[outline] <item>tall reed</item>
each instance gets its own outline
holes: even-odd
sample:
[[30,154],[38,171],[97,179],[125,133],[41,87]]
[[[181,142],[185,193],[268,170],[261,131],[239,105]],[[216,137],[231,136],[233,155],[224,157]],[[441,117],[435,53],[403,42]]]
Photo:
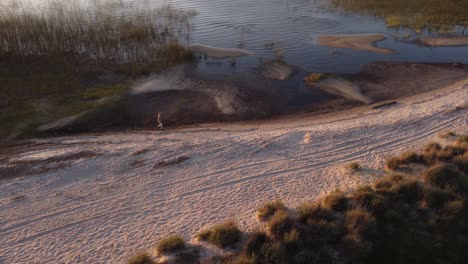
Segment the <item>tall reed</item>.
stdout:
[[78,4],[71,2],[64,3],[54,2],[42,9],[32,10],[21,4],[0,6],[0,55],[10,54],[23,56],[38,55],[56,55],[69,54],[83,56],[97,61],[131,63],[139,62],[150,63],[171,59],[167,51],[174,51],[174,43],[183,43],[188,39],[191,29],[190,18],[194,16],[194,12],[179,10],[169,5],[156,8],[143,4],[139,5],[135,3],[131,4],[121,1],[113,2],[99,1],[95,0],[87,4]]

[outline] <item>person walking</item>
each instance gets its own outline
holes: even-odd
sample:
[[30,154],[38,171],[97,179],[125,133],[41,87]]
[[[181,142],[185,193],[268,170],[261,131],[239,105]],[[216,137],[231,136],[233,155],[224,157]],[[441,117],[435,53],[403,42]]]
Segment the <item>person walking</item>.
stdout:
[[157,119],[158,126],[156,127],[159,129],[163,129],[163,123],[161,121],[161,114],[162,113],[158,112]]

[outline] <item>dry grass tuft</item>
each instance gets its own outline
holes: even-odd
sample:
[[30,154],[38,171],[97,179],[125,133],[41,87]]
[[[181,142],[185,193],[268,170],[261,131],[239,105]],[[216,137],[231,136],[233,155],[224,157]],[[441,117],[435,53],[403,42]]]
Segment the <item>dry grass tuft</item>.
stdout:
[[346,167],[347,169],[351,171],[356,172],[361,170],[361,166],[360,164],[356,162],[353,162],[349,164]]
[[267,203],[260,207],[257,212],[257,216],[261,221],[265,221],[266,220],[275,214],[277,211],[284,210],[286,209],[285,205],[280,201],[278,200],[273,202]]
[[[161,62],[161,58],[167,59],[173,56],[177,57],[185,56],[183,50],[173,44],[175,40],[184,38],[190,30],[189,19],[195,14],[167,6],[160,8],[140,8],[129,5],[109,5],[100,1],[92,1],[89,6],[72,3],[62,4],[57,2],[48,6],[41,12],[34,12],[21,5],[0,10],[0,55],[11,54],[26,56],[66,54],[73,54],[107,62]],[[126,14],[131,13],[133,15],[118,15],[122,12]]]
[[468,176],[459,171],[455,165],[449,164],[437,164],[427,169],[423,173],[424,182],[432,186],[440,188],[452,188],[458,191],[468,191]]
[[348,199],[344,193],[340,191],[335,191],[325,196],[322,200],[322,205],[327,208],[332,209],[330,210],[341,212],[346,210],[348,206]]
[[241,236],[241,232],[237,226],[234,222],[227,222],[227,223],[216,225],[209,229],[203,231],[197,235],[197,238],[203,241],[206,241],[219,247],[224,248],[235,245],[240,240]]
[[332,221],[336,219],[336,217],[333,211],[323,206],[318,203],[303,203],[299,208],[299,219],[301,223],[308,223],[308,224],[312,223],[316,221]]
[[141,253],[131,258],[127,263],[130,264],[156,264],[156,263],[149,254],[145,253]]
[[282,211],[278,211],[272,216],[267,225],[269,233],[273,236],[276,237],[281,237],[286,233],[290,231],[293,225],[293,221],[288,212],[284,211],[280,210]]
[[186,248],[186,246],[185,242],[183,238],[179,236],[171,236],[164,239],[160,240],[158,244],[156,249],[159,253],[163,254],[172,253]]

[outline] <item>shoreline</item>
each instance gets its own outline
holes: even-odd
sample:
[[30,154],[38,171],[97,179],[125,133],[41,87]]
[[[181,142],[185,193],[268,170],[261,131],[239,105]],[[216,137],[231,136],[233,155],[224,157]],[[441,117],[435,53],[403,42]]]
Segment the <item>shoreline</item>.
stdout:
[[[43,133],[44,139],[56,136],[69,136],[92,133],[110,133],[122,131],[134,131],[156,129],[156,123],[147,120],[153,120],[155,111],[162,112],[162,120],[165,126],[164,131],[176,131],[181,128],[207,125],[219,123],[225,125],[242,122],[259,122],[282,119],[292,116],[312,115],[317,117],[331,113],[338,113],[343,112],[366,105],[359,101],[347,98],[346,91],[341,95],[329,92],[318,85],[314,87],[304,87],[305,91],[297,91],[296,97],[306,92],[314,101],[298,106],[290,105],[291,98],[282,97],[283,93],[277,88],[285,85],[282,81],[275,84],[279,87],[256,88],[240,86],[230,80],[223,82],[200,80],[200,85],[194,80],[189,79],[182,82],[205,87],[205,92],[201,88],[191,89],[178,89],[167,91],[138,94],[124,104],[127,118],[114,125],[100,127],[110,121],[115,114],[112,110],[99,115],[87,122],[78,122],[77,124]],[[325,80],[335,81],[337,85],[344,84],[352,88],[357,88],[360,92],[357,97],[362,96],[369,98],[373,105],[392,100],[392,101],[445,86],[468,77],[468,68],[464,65],[454,64],[395,62],[374,62],[363,66],[360,73],[351,75],[337,74],[330,74],[330,78]],[[214,96],[226,96],[223,107],[230,110],[243,108],[242,112],[229,115],[223,114],[209,93],[219,90]],[[303,72],[294,77],[293,85],[298,80],[302,82],[301,76],[307,74]],[[261,96],[266,92],[277,95],[270,97]],[[191,98],[188,102],[187,96]],[[156,110],[155,105],[159,106]]]
[[[80,262],[113,262],[122,263],[139,251],[153,248],[159,239],[170,234],[180,233],[188,240],[205,227],[231,219],[236,219],[244,231],[253,230],[258,224],[252,213],[266,201],[280,199],[293,207],[311,197],[319,197],[337,188],[351,189],[361,184],[372,182],[380,176],[387,157],[410,148],[417,149],[434,140],[440,140],[438,134],[449,130],[459,134],[468,132],[468,79],[444,87],[399,100],[398,104],[387,108],[374,109],[370,106],[363,106],[344,113],[320,117],[308,116],[257,123],[216,124],[165,132],[146,131],[132,132],[114,132],[106,134],[86,134],[75,136],[32,140],[31,144],[1,150],[8,158],[1,156],[2,164],[32,164],[37,168],[49,168],[47,172],[0,181],[0,209],[3,214],[0,241],[5,246],[0,251],[1,259],[10,262],[33,262],[37,260]],[[363,167],[363,173],[350,176],[343,172],[343,167],[351,162],[359,162]],[[56,167],[41,162],[54,160]]]

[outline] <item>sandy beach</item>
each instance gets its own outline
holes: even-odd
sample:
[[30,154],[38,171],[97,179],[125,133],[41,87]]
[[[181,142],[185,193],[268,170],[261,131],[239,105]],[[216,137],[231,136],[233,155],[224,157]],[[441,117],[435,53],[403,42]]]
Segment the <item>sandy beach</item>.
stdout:
[[[384,161],[388,157],[403,150],[418,148],[431,141],[440,141],[438,134],[449,130],[465,134],[468,130],[468,78],[431,91],[405,98],[388,107],[363,106],[341,113],[333,113],[319,117],[310,115],[287,117],[271,121],[200,125],[174,131],[145,131],[102,134],[87,134],[69,137],[29,140],[25,142],[3,142],[0,153],[2,179],[0,186],[0,263],[124,263],[132,255],[143,250],[152,250],[159,239],[170,234],[180,234],[189,240],[205,226],[231,219],[237,220],[243,230],[254,230],[258,224],[253,213],[260,204],[277,198],[292,206],[311,198],[318,197],[338,188],[348,190],[360,184],[371,182],[383,174]],[[363,165],[363,172],[351,175],[342,168],[354,160]]]
[[382,48],[376,46],[376,43],[387,39],[387,37],[382,35],[366,34],[357,34],[355,35],[339,35],[319,36],[316,40],[318,45],[339,48],[353,49],[353,50],[374,52],[386,54],[391,54],[396,52],[390,49]]

